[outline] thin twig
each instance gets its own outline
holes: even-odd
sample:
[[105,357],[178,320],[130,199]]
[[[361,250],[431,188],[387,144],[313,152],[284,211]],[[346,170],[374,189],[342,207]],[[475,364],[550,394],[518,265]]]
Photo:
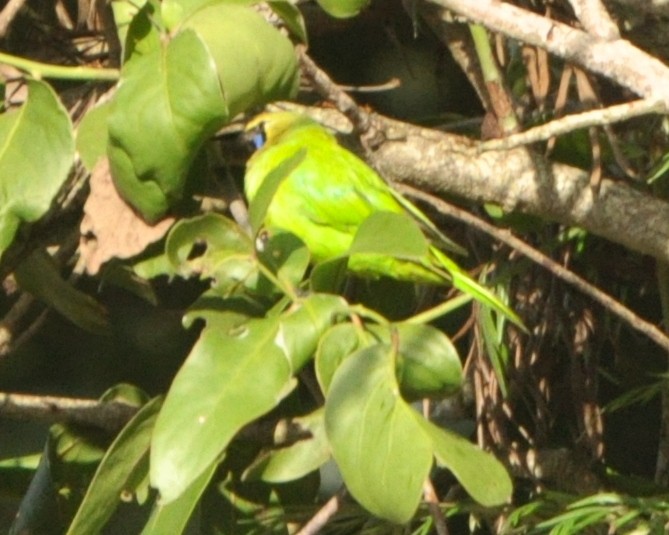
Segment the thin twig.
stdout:
[[296,535],[314,535],[318,533],[336,513],[340,508],[342,501],[346,494],[346,490],[342,488],[328,500],[325,504],[300,530]]
[[25,3],[27,0],[9,0],[9,1],[4,8],[0,14],[0,38],[5,37],[9,26]]
[[563,135],[578,129],[615,123],[644,115],[664,113],[666,111],[662,103],[648,99],[643,99],[635,101],[567,116],[513,135],[503,138],[486,141],[479,144],[478,149],[482,152],[494,150],[506,150],[546,140],[556,136]]
[[423,487],[423,494],[434,523],[434,527],[437,535],[449,535],[449,532],[445,518],[442,511],[439,506],[439,500],[431,480],[429,478],[425,480]]
[[600,0],[569,0],[570,3],[577,17],[586,31],[593,35],[606,40],[620,39],[620,33],[618,28],[606,9]]
[[127,404],[118,402],[101,402],[96,400],[49,396],[43,396],[7,393],[0,393],[0,416],[22,419],[32,419],[50,422],[65,422],[93,426],[113,432],[118,431],[136,413],[137,408]]
[[360,132],[366,132],[370,126],[370,121],[369,114],[360,108],[353,99],[334,82],[308,55],[304,46],[299,45],[297,49],[301,67],[305,74],[314,85],[315,89],[334,104],[337,109],[350,119],[353,124],[355,129]]
[[594,300],[620,318],[634,329],[644,334],[665,350],[669,352],[669,337],[665,334],[655,325],[641,318],[632,311],[613,298],[574,273],[565,268],[542,253],[516,237],[509,231],[498,228],[470,213],[433,196],[411,187],[403,185],[397,185],[398,189],[433,206],[441,213],[466,223],[508,245]]

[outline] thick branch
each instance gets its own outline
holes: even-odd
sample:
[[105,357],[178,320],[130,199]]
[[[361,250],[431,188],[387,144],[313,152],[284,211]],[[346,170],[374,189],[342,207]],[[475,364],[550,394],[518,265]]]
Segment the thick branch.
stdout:
[[429,0],[429,2],[452,11],[497,32],[526,43],[541,47],[558,56],[585,69],[605,76],[643,97],[661,102],[669,110],[669,69],[661,62],[623,39],[607,40],[598,38],[583,31],[498,0]]
[[387,178],[413,185],[421,189],[442,194],[455,195],[471,201],[497,203],[509,211],[514,210],[532,214],[572,226],[578,226],[636,251],[669,261],[669,204],[621,182],[603,179],[599,195],[594,195],[589,185],[589,176],[587,172],[561,164],[550,165],[541,157],[525,149],[494,151],[477,154],[478,143],[464,137],[442,133],[384,119],[382,123],[389,127],[386,142],[370,156],[371,163]]

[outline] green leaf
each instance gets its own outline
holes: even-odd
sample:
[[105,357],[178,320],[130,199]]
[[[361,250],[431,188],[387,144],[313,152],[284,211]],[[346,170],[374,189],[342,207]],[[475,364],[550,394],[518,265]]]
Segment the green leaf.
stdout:
[[[112,172],[120,192],[148,221],[156,221],[183,196],[189,171],[204,142],[231,117],[249,108],[274,99],[290,97],[298,89],[297,63],[291,43],[244,2],[194,2],[169,2],[166,7],[170,24],[178,24],[176,35],[158,35],[158,45],[150,11],[155,9],[152,3],[133,22],[127,45],[128,60],[124,66],[109,121],[109,153]],[[138,28],[143,25],[147,38]]]
[[249,220],[254,234],[257,234],[263,224],[267,210],[278,188],[284,179],[288,177],[304,159],[307,153],[306,149],[302,148],[289,157],[285,159],[269,173],[262,183],[249,207]]
[[436,458],[439,465],[448,468],[472,497],[484,506],[497,506],[509,501],[513,490],[512,482],[504,466],[491,454],[482,450],[462,437],[452,432],[438,427],[421,417],[419,423],[432,441]]
[[324,413],[322,408],[302,417],[293,419],[293,425],[299,425],[302,429],[311,433],[311,438],[300,440],[289,446],[272,450],[261,455],[244,473],[244,480],[252,480],[259,479],[272,483],[283,483],[296,480],[319,468],[330,458],[330,452],[325,432]]
[[332,293],[340,293],[346,280],[348,272],[348,257],[339,257],[318,264],[313,267],[310,274],[309,281],[310,289],[315,292]]
[[366,219],[359,227],[350,248],[349,253],[353,257],[358,254],[365,254],[384,255],[397,258],[420,261],[427,256],[429,249],[429,243],[416,222],[410,217],[404,214],[389,212],[375,212]]
[[113,386],[107,390],[100,396],[99,401],[104,402],[115,402],[122,403],[129,406],[139,408],[149,402],[150,398],[146,392],[135,386],[127,383],[120,383]]
[[[134,20],[138,13],[144,9],[146,5],[155,3],[155,1],[143,0],[116,0],[110,3],[113,12],[115,24],[119,40],[124,47],[124,53],[123,57],[127,58],[127,49],[126,42],[130,32],[130,40],[134,41],[140,35],[145,35],[149,32],[150,28],[145,28],[145,32],[139,32],[136,27],[132,27]],[[147,17],[146,21],[150,23]]]
[[396,368],[396,376],[399,382],[402,395],[409,399],[421,399],[427,397],[439,398],[454,394],[460,389],[463,379],[461,365],[457,351],[449,339],[439,330],[431,326],[402,323],[387,325],[366,325],[367,332],[352,324],[347,323],[334,326],[321,338],[316,356],[316,375],[322,390],[327,394],[333,376],[341,363],[358,349],[380,342],[391,344],[391,331],[396,333],[399,341]]
[[332,451],[348,489],[356,500],[373,514],[396,523],[405,523],[412,518],[420,501],[423,485],[432,464],[432,444],[416,419],[421,417],[400,397],[395,374],[394,354],[391,348],[383,344],[378,344],[359,351],[344,361],[335,373],[325,405],[325,418],[326,430]]
[[0,116],[0,255],[10,245],[21,222],[34,222],[45,214],[68,176],[74,157],[74,141],[71,122],[68,114],[48,84],[34,80],[27,80],[28,98],[21,108],[8,111]]
[[150,518],[140,535],[162,535],[168,533],[182,533],[195,509],[200,502],[200,498],[217,469],[218,463],[214,462],[197,478],[193,482],[183,493],[179,498],[169,503],[164,503],[160,501],[154,505]]
[[119,88],[114,98],[108,122],[110,167],[119,193],[149,221],[155,221],[161,218],[172,204],[182,197],[188,171],[204,141],[226,121],[228,112],[213,60],[206,45],[194,31],[184,31],[152,52],[133,58],[123,70]]
[[106,310],[103,306],[90,296],[78,290],[71,284],[62,278],[56,265],[50,255],[45,250],[36,250],[20,263],[15,272],[16,279],[21,288],[52,307],[71,322],[83,329],[93,333],[104,334],[109,332]]
[[252,107],[261,105],[274,100],[290,98],[296,94],[299,86],[297,59],[291,42],[252,8],[246,6],[247,1],[235,0],[210,4],[194,12],[183,24],[183,28],[193,28],[207,45],[215,62],[229,111],[229,116],[232,117]]
[[135,488],[132,482],[140,480],[141,473],[148,472],[148,455],[151,433],[163,399],[158,397],[146,404],[121,431],[104,456],[93,478],[81,504],[67,532],[68,535],[85,535],[102,532],[105,524],[112,516],[124,493],[133,493]]
[[161,3],[161,12],[162,18],[167,30],[172,31],[186,18],[194,12],[208,4],[215,2],[217,0],[163,0]]
[[280,281],[291,288],[295,288],[302,281],[310,263],[310,254],[304,243],[296,236],[290,233],[283,232],[279,232],[272,235],[263,243],[262,250],[258,251],[258,258],[265,265],[275,274]]
[[318,4],[331,16],[339,18],[346,18],[355,16],[370,3],[370,0],[317,0]]
[[461,363],[457,351],[448,337],[441,331],[429,325],[398,323],[389,327],[378,325],[370,326],[370,330],[381,340],[390,344],[391,329],[396,332],[399,340],[397,367],[396,371],[402,394],[408,399],[413,400],[429,397],[440,398],[454,394],[461,388],[463,379]]
[[163,0],[161,4],[161,9],[162,19],[167,29],[172,32],[176,29],[178,25],[199,10],[209,5],[220,3],[223,4],[250,5],[257,2],[257,0]]
[[491,290],[483,286],[473,279],[442,252],[435,247],[431,247],[430,252],[434,259],[435,263],[439,264],[447,271],[451,278],[453,286],[467,295],[471,296],[482,304],[492,308],[507,318],[527,333],[527,329],[518,315]]
[[158,489],[165,504],[177,498],[206,470],[220,457],[228,443],[242,427],[275,407],[295,386],[289,361],[275,341],[279,327],[279,318],[252,320],[244,325],[225,331],[213,328],[205,328],[186,361],[175,378],[157,422],[152,443],[150,473],[152,485]]
[[483,340],[486,353],[495,373],[502,396],[506,398],[508,393],[506,376],[508,367],[509,355],[509,349],[504,339],[505,323],[503,315],[497,316],[490,307],[481,307],[477,318]]
[[[168,259],[176,270],[183,276],[187,277],[194,273],[200,274],[202,278],[215,277],[221,262],[232,256],[250,257],[254,255],[254,248],[250,237],[233,221],[219,214],[209,213],[199,216],[182,220],[173,226],[168,235],[165,248]],[[194,246],[206,244],[206,249],[202,254],[191,258]]]
[[82,162],[88,171],[92,171],[95,165],[100,158],[106,155],[108,130],[107,129],[107,121],[111,106],[110,101],[88,110],[78,126],[76,132],[76,147]]
[[294,372],[299,371],[313,355],[317,347],[318,341],[324,333],[334,322],[337,316],[344,313],[347,309],[346,302],[339,296],[320,294],[314,294],[294,305],[287,314],[282,314],[276,340],[277,345],[282,348],[291,365]]
[[332,327],[320,338],[315,360],[315,370],[317,379],[322,392],[327,395],[335,373],[343,361],[361,347],[369,346],[375,341],[368,333],[351,323],[343,323]]
[[266,309],[243,293],[223,299],[215,290],[209,290],[201,294],[198,298],[189,308],[183,318],[182,322],[187,329],[198,319],[202,319],[209,326],[225,330],[238,327],[246,323],[252,318],[262,316]]
[[282,20],[291,33],[303,43],[308,44],[307,32],[304,18],[300,10],[294,5],[288,1],[284,0],[270,0],[268,3],[271,8]]
[[[171,271],[185,277],[196,275],[203,280],[210,280],[219,297],[227,297],[243,286],[254,289],[258,284],[258,267],[253,244],[249,236],[233,221],[219,214],[210,213],[189,219],[180,221],[173,227],[166,241],[166,253],[171,265]],[[203,246],[207,247],[202,251]]]

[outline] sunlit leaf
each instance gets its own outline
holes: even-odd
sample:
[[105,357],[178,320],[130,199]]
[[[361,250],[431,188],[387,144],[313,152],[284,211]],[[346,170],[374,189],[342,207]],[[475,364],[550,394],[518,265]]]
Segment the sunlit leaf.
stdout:
[[292,288],[297,287],[304,277],[310,262],[310,254],[304,243],[294,235],[289,233],[280,232],[272,235],[263,243],[262,250],[258,251],[258,259],[265,264],[275,274],[280,281]]
[[[250,257],[254,252],[253,244],[249,236],[233,221],[219,214],[210,213],[192,218],[179,221],[171,230],[168,236],[165,247],[167,256],[174,267],[184,276],[188,276],[192,273],[196,273],[206,278],[215,276],[218,266],[229,257],[234,256]],[[207,246],[203,253],[192,255],[193,249],[198,246]]]
[[344,361],[335,373],[325,405],[325,420],[327,434],[334,457],[350,492],[364,507],[377,516],[398,523],[404,523],[412,518],[420,501],[423,484],[432,464],[432,445],[417,420],[418,414],[399,396],[399,388],[395,378],[395,363],[392,349],[384,344],[378,344],[361,350]]
[[0,255],[10,245],[21,222],[34,222],[46,213],[66,179],[74,158],[74,141],[71,122],[68,114],[48,84],[34,80],[28,80],[28,100],[19,108],[8,111],[0,116]]
[[227,332],[214,328],[206,328],[173,382],[157,422],[151,448],[151,483],[158,489],[165,504],[177,498],[220,457],[228,443],[241,427],[275,407],[294,386],[289,361],[275,341],[279,326],[278,318],[251,321]]
[[462,369],[456,349],[447,337],[439,330],[431,326],[400,323],[388,325],[366,325],[366,331],[348,323],[333,326],[321,339],[316,357],[316,374],[322,390],[327,393],[333,376],[341,363],[358,349],[380,342],[390,344],[393,332],[397,335],[398,351],[396,362],[396,375],[402,394],[409,399],[421,399],[427,397],[439,398],[451,395],[458,391],[462,383]]
[[123,72],[120,85],[114,99],[109,117],[109,143],[108,152],[112,172],[116,185],[123,197],[151,222],[163,216],[171,204],[182,197],[187,173],[202,144],[227,119],[227,107],[213,60],[206,45],[194,31],[185,31],[150,53],[133,58]]

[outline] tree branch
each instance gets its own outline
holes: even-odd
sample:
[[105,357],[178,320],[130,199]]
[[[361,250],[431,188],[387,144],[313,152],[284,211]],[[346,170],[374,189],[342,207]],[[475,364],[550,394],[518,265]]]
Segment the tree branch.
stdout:
[[601,74],[645,98],[659,101],[669,110],[669,69],[660,61],[623,39],[605,40],[583,31],[498,0],[424,0],[452,11],[470,20],[481,24],[492,30],[523,42],[543,48],[555,55],[582,67],[587,70]]
[[562,164],[550,164],[543,158],[524,148],[478,154],[479,143],[467,138],[426,129],[384,118],[380,122],[387,127],[386,140],[369,158],[373,166],[388,179],[413,185],[420,189],[446,195],[455,195],[473,202],[496,203],[509,212],[516,211],[531,214],[568,225],[581,227],[588,231],[634,250],[669,262],[669,204],[624,183],[604,178],[598,195],[594,194],[589,186],[588,172]]

